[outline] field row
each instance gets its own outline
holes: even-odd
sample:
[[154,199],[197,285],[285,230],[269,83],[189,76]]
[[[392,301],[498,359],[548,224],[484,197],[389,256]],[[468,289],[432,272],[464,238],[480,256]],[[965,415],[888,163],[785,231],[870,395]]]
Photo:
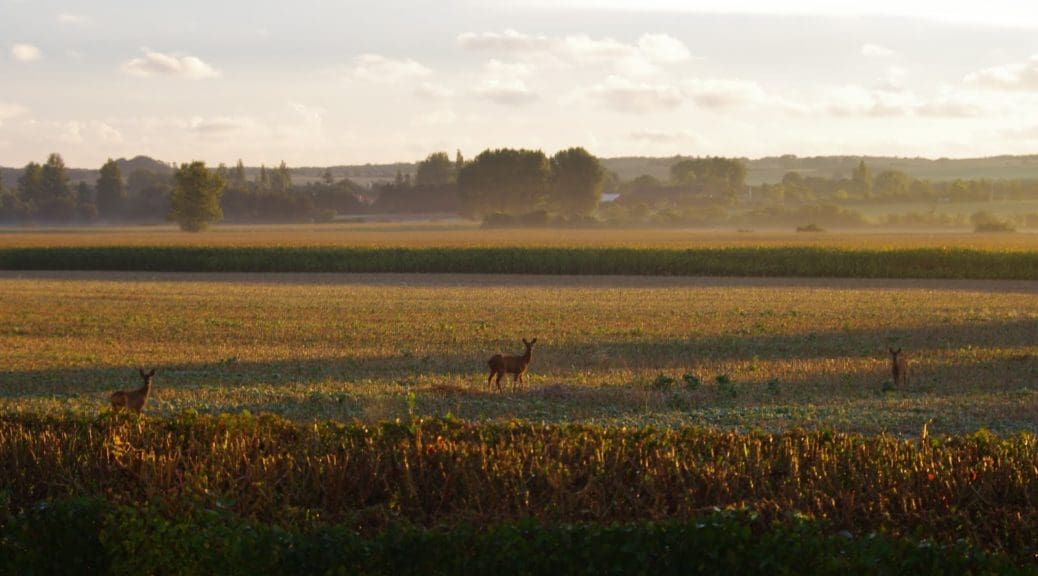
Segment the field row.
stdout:
[[[0,403],[5,411],[96,413],[106,408],[111,390],[138,386],[137,366],[158,368],[149,412],[170,415],[186,410],[272,412],[296,420],[331,419],[373,422],[416,415],[635,425],[702,425],[725,428],[781,430],[796,426],[916,434],[928,420],[933,431],[952,432],[1032,430],[1036,417],[1038,286],[1029,282],[762,280],[405,275],[313,275],[9,273],[0,274],[0,345],[6,361],[0,369]],[[521,338],[538,337],[526,386],[515,393],[498,393],[487,388],[487,359],[495,352],[521,353]],[[892,388],[888,348],[904,347],[912,368],[907,386]]]
[[690,248],[434,247],[418,248],[359,247],[147,247],[110,246],[106,247],[0,247],[0,270],[76,270],[186,272],[280,272],[530,274],[792,277],[990,279],[1038,280],[1038,252],[977,250],[966,248],[922,248],[880,249],[794,246]]
[[677,249],[738,247],[745,248],[820,247],[883,250],[893,249],[954,248],[990,251],[1029,251],[1035,249],[1034,233],[985,234],[939,231],[918,231],[830,232],[819,234],[796,233],[790,230],[756,230],[659,228],[601,229],[480,229],[477,224],[454,219],[441,221],[388,222],[300,225],[220,225],[202,234],[185,234],[175,226],[54,228],[0,228],[0,247],[174,247],[378,247],[401,248],[468,247],[655,248]]

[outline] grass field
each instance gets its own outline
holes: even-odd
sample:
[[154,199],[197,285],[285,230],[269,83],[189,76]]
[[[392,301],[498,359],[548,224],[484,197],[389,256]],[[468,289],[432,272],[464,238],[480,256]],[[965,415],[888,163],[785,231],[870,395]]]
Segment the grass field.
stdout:
[[[0,369],[0,405],[4,411],[100,412],[111,389],[137,386],[136,365],[159,368],[150,413],[170,415],[186,410],[272,412],[295,420],[328,419],[374,421],[417,415],[449,415],[473,420],[519,418],[537,421],[670,426],[691,424],[747,430],[827,427],[847,431],[916,434],[928,420],[931,431],[957,433],[984,427],[1000,432],[1033,431],[1038,412],[1038,299],[1036,282],[796,280],[464,275],[285,275],[2,272],[0,276],[0,345],[6,362]],[[538,337],[527,387],[513,395],[487,391],[485,361],[494,351],[521,353],[520,337]],[[912,356],[912,379],[903,389],[883,391],[890,373],[887,346],[902,347]]]

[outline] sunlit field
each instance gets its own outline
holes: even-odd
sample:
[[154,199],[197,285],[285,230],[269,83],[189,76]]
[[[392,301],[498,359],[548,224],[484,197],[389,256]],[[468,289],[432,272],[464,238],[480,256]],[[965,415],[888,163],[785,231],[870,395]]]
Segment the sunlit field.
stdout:
[[[1038,297],[1038,282],[845,280],[760,280],[673,278],[404,275],[288,275],[4,272],[0,277],[0,349],[4,350],[0,406],[6,411],[101,413],[111,390],[138,386],[137,366],[158,368],[149,414],[172,415],[188,410],[269,412],[302,422],[317,419],[370,422],[414,416],[449,416],[473,420],[529,419],[534,421],[671,426],[690,424],[728,429],[778,431],[794,427],[915,435],[927,421],[931,431],[957,433],[986,428],[999,432],[1033,430],[1038,413]],[[521,353],[523,338],[538,337],[526,386],[512,394],[510,377],[502,393],[487,388],[486,360],[494,352]],[[893,388],[887,348],[903,347],[912,362],[909,383]]]
[[347,223],[300,225],[220,225],[204,233],[186,234],[173,226],[69,228],[0,228],[0,247],[100,246],[305,246],[442,247],[515,246],[544,247],[656,247],[662,248],[752,246],[811,246],[879,249],[952,247],[999,251],[1033,250],[1038,241],[1034,231],[1000,234],[936,231],[893,232],[885,230],[845,232],[799,233],[792,230],[643,228],[606,230],[600,229],[480,229],[478,224],[458,219],[439,221]]

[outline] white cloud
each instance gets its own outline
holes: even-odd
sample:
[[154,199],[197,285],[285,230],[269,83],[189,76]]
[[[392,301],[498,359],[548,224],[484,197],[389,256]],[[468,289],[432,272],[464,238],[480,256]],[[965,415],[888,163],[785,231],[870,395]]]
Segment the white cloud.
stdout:
[[979,102],[971,99],[955,91],[946,91],[933,97],[922,97],[909,90],[876,90],[854,85],[848,85],[828,89],[827,93],[815,108],[821,108],[832,115],[842,117],[933,117],[960,118],[982,116],[985,112],[985,107]]
[[522,106],[537,100],[538,96],[530,91],[523,80],[516,78],[512,79],[486,79],[475,91],[478,96],[500,105],[509,106]]
[[861,46],[860,51],[861,54],[866,57],[883,58],[891,57],[896,55],[895,51],[887,47],[878,44],[866,43]]
[[696,134],[686,131],[646,130],[640,130],[629,133],[629,138],[635,141],[653,145],[670,145],[679,144],[699,146],[703,146],[707,143],[702,137]]
[[541,51],[551,49],[552,40],[544,36],[530,36],[511,29],[507,29],[501,33],[490,32],[482,33],[461,33],[456,39],[462,48],[478,51],[486,50],[504,52],[520,52]]
[[14,119],[27,113],[28,109],[16,103],[0,101],[0,125],[2,125],[4,121]]
[[321,124],[327,111],[326,109],[322,107],[309,105],[298,102],[290,102],[289,106],[298,116],[302,118],[305,123],[312,124]]
[[536,61],[572,66],[611,65],[627,73],[642,73],[658,71],[660,66],[682,62],[691,58],[689,50],[683,42],[667,34],[644,34],[634,43],[627,43],[608,37],[596,39],[584,34],[553,37],[528,35],[510,29],[500,33],[464,33],[457,37],[458,44],[466,50],[507,54],[527,62]]
[[987,88],[1007,90],[1038,90],[1038,53],[1027,60],[988,68],[969,74],[964,78],[965,82]]
[[144,57],[131,59],[123,64],[122,69],[127,74],[140,77],[167,76],[194,79],[218,78],[222,73],[197,57],[162,53],[144,48]]
[[438,109],[422,115],[416,119],[415,124],[421,126],[440,126],[452,124],[456,121],[457,116],[452,109]]
[[84,26],[92,24],[93,20],[88,16],[85,15],[67,12],[62,12],[57,15],[58,22],[62,24],[80,26]]
[[454,94],[454,91],[449,88],[439,84],[427,82],[424,82],[416,87],[414,91],[415,95],[429,99],[443,99],[448,98]]
[[21,43],[16,43],[11,46],[10,53],[13,59],[20,62],[29,62],[36,61],[42,58],[42,54],[39,48],[33,45]]
[[588,92],[588,96],[609,108],[620,112],[641,114],[662,111],[670,111],[680,106],[684,100],[684,95],[681,89],[671,85],[634,82],[627,78],[615,76],[610,76],[604,82],[593,87]]
[[767,99],[765,92],[757,83],[743,80],[723,79],[693,79],[686,83],[685,92],[699,107],[717,109],[753,104],[764,104]]
[[377,54],[363,54],[354,58],[351,74],[356,79],[369,82],[382,83],[391,83],[430,75],[433,71],[413,59],[395,59]]
[[70,121],[55,126],[58,140],[66,144],[86,144],[91,145],[104,144],[111,145],[123,143],[123,134],[117,129],[104,121]]
[[223,116],[215,117],[192,117],[188,124],[189,130],[206,137],[213,137],[217,138],[242,131],[252,127],[256,124],[252,119]]

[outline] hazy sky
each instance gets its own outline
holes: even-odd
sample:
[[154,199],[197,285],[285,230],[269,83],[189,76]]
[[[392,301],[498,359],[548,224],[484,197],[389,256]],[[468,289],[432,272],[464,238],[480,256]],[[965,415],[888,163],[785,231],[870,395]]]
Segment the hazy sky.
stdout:
[[107,158],[145,154],[164,160],[259,164],[320,165],[417,160],[434,151],[460,149],[468,158],[488,147],[533,147],[549,153],[580,144],[599,156],[880,154],[927,157],[1038,153],[1038,4],[1027,1],[872,0],[868,2],[727,0],[693,1],[663,0],[450,0],[140,1],[0,0],[0,165],[19,166],[57,151],[73,166],[96,167]]

